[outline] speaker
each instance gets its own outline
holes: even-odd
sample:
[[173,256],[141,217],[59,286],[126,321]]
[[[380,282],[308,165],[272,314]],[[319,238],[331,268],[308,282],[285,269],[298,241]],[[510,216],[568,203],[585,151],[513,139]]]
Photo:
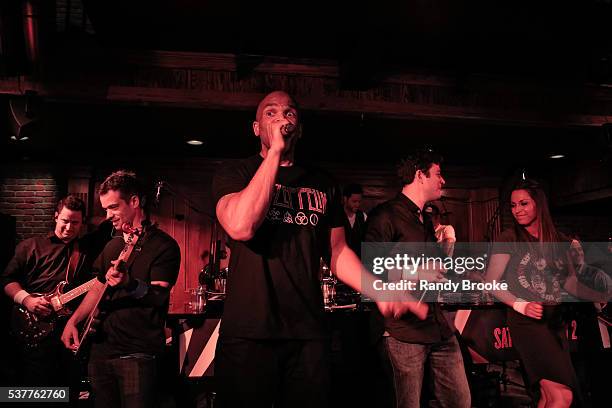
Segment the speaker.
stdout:
[[39,118],[40,104],[35,94],[26,94],[25,96],[13,97],[9,100],[9,135],[13,140],[24,141],[31,139],[40,132],[41,126],[41,122]]

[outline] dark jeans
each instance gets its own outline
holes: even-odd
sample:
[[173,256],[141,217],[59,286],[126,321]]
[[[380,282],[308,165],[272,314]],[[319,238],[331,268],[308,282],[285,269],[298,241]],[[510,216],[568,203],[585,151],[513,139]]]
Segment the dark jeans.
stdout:
[[218,377],[221,384],[218,401],[220,407],[327,407],[329,403],[330,381],[330,349],[328,340],[258,340],[238,338],[219,338],[215,358],[215,377]]
[[428,362],[433,382],[433,389],[435,397],[440,407],[467,408],[471,407],[471,397],[459,344],[454,336],[440,342],[432,344],[421,344],[401,342],[392,337],[383,337],[383,345],[391,364],[396,397],[396,406],[400,408],[419,408],[424,371]]
[[157,406],[157,362],[155,356],[146,354],[133,354],[131,355],[108,359],[92,359],[88,366],[95,406],[101,408],[114,407],[137,408],[147,408]]
[[[57,407],[65,408],[77,406],[80,388],[80,362],[63,344],[59,339],[61,329],[57,331],[51,334],[35,347],[26,347],[21,344],[18,345],[18,364],[17,368],[18,378],[11,381],[10,385],[17,385],[31,387],[69,387],[70,403],[49,403],[41,404],[48,408]],[[19,403],[19,407],[39,407],[41,403]]]
[[80,368],[79,363],[73,353],[67,350],[59,338],[62,331],[57,331],[51,334],[35,347],[28,347],[20,346],[19,353],[21,364],[18,371],[20,374],[20,380],[19,385],[30,386],[55,386],[70,387],[70,400],[78,400],[80,384]]

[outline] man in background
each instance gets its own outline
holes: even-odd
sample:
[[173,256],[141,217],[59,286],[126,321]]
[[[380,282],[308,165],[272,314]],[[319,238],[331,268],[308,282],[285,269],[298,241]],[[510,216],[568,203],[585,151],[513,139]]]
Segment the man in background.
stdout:
[[439,208],[431,203],[427,203],[424,208],[424,213],[429,215],[433,224],[435,237],[442,250],[447,256],[452,257],[454,252],[454,246],[456,241],[455,228],[451,225],[445,225],[441,223],[441,214]]
[[361,254],[361,245],[365,232],[365,223],[367,219],[367,215],[362,211],[360,210],[363,194],[363,190],[360,184],[348,184],[343,191],[343,207],[346,218],[344,222],[345,237],[347,244],[355,253],[359,258]]

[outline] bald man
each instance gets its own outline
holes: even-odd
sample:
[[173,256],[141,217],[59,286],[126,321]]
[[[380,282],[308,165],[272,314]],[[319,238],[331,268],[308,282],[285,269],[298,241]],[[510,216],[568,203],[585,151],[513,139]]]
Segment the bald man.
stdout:
[[[318,271],[320,258],[331,255],[331,266],[337,277],[353,288],[375,298],[369,291],[375,278],[363,269],[359,260],[345,242],[341,193],[329,176],[313,168],[296,164],[294,158],[297,144],[302,134],[298,107],[294,99],[285,92],[275,91],[265,96],[258,106],[252,128],[262,147],[258,155],[221,167],[213,179],[213,195],[218,219],[230,238],[231,257],[226,299],[215,361],[215,375],[221,379],[222,388],[218,398],[222,406],[260,406],[327,407],[330,382],[329,337],[326,328]],[[405,296],[394,302],[377,302],[384,315],[397,317],[409,311],[424,319],[428,307]]]

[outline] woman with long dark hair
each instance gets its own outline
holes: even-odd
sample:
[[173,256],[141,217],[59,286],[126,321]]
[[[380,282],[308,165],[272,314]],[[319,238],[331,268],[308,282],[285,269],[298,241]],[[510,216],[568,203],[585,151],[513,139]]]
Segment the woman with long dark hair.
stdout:
[[512,189],[510,203],[514,226],[503,232],[493,248],[486,276],[487,281],[506,279],[508,290],[493,293],[498,299],[509,306],[508,321],[514,345],[526,371],[530,389],[539,393],[538,408],[569,407],[577,393],[577,381],[570,357],[565,325],[562,320],[560,307],[563,290],[586,299],[597,297],[601,300],[601,294],[584,287],[577,281],[573,267],[568,257],[570,246],[569,240],[557,230],[551,218],[545,193],[535,181],[523,180]]

